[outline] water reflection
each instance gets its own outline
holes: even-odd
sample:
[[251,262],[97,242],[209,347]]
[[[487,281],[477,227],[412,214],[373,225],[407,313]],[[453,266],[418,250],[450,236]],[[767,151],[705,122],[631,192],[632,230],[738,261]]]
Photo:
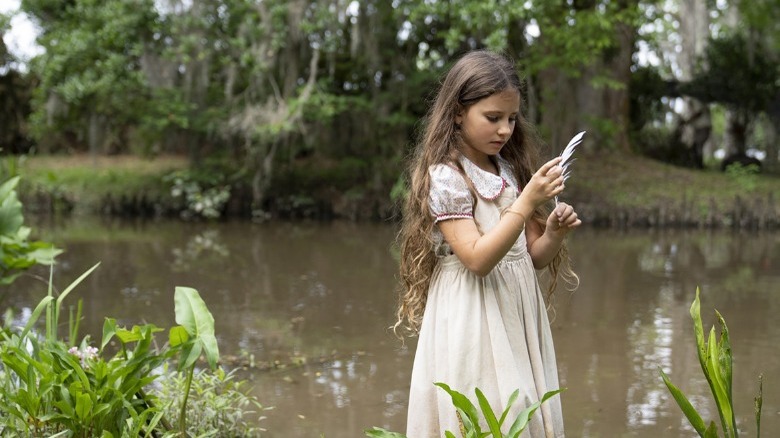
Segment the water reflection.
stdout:
[[[271,437],[358,437],[369,426],[404,430],[414,339],[402,346],[386,328],[393,322],[396,264],[390,250],[394,229],[385,225],[323,224],[214,224],[93,222],[82,219],[65,223],[37,224],[33,227],[67,250],[55,271],[55,283],[62,288],[99,260],[102,265],[67,300],[84,299],[85,330],[99,336],[104,316],[111,316],[128,325],[144,321],[163,327],[173,326],[173,292],[176,285],[196,287],[214,313],[221,353],[253,367],[243,372],[265,405],[274,406],[263,423]],[[735,358],[734,397],[742,433],[755,434],[752,408],[758,374],[764,372],[766,385],[762,429],[768,437],[780,432],[780,402],[773,388],[780,379],[780,355],[776,355],[780,329],[774,318],[780,309],[780,235],[666,231],[615,232],[584,229],[571,238],[571,251],[582,282],[577,292],[558,291],[553,327],[562,385],[568,387],[562,398],[568,436],[689,436],[693,433],[661,381],[658,370],[661,366],[686,393],[706,419],[717,419],[696,355],[689,310],[697,286],[702,290],[702,312],[706,329],[714,323],[714,308],[720,309],[729,324]],[[45,285],[27,277],[6,293],[3,303],[24,316],[46,293]]]

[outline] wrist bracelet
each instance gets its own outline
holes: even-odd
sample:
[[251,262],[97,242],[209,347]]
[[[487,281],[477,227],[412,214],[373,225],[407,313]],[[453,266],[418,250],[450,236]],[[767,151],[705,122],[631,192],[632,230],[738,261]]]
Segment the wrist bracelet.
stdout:
[[522,227],[521,230],[525,228],[525,224],[527,220],[525,216],[522,213],[515,211],[510,208],[506,210],[506,213],[512,213],[517,215],[521,217],[523,221]]

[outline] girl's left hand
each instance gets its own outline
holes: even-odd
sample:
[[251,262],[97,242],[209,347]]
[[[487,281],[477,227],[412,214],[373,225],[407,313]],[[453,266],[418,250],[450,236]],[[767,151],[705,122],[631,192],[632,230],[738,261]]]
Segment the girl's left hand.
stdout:
[[561,201],[555,208],[549,216],[546,223],[546,232],[551,233],[561,239],[563,239],[572,229],[579,227],[582,223],[573,207]]

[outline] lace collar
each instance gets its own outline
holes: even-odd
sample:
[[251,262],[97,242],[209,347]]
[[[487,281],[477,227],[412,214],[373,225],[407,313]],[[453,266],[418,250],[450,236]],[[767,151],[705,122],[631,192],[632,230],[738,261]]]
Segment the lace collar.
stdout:
[[516,190],[517,184],[511,170],[510,164],[500,156],[496,156],[499,173],[498,175],[485,171],[461,154],[459,160],[466,174],[472,182],[476,190],[481,197],[487,200],[494,200],[500,196],[506,187],[510,187]]

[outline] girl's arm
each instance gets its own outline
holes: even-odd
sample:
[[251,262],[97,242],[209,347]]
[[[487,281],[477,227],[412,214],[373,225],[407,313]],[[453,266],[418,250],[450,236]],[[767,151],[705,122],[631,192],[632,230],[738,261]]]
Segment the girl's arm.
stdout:
[[530,225],[533,221],[526,221],[532,214],[536,207],[562,192],[563,188],[562,168],[558,167],[559,157],[548,162],[537,171],[513,204],[500,220],[498,224],[485,234],[480,234],[475,221],[471,219],[453,219],[439,222],[439,227],[445,239],[464,266],[479,276],[486,276],[506,254],[520,235],[526,223]]
[[547,219],[546,229],[543,233],[541,226],[534,221],[529,221],[526,227],[526,231],[527,247],[535,268],[540,269],[546,267],[556,256],[561,246],[566,235],[573,229],[581,225],[581,221],[571,206],[565,203],[561,202],[556,207]]

